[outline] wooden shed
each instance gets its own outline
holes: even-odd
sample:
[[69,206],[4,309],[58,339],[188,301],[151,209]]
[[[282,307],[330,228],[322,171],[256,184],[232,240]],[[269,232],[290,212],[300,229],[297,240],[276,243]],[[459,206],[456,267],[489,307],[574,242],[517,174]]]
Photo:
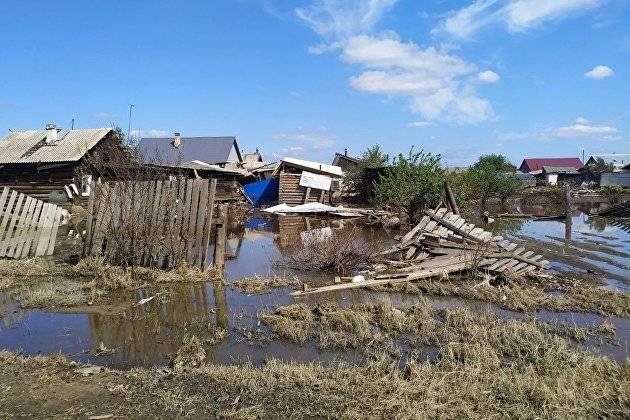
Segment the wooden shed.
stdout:
[[312,202],[328,203],[332,201],[332,196],[336,191],[340,191],[340,183],[344,173],[340,167],[321,163],[294,158],[283,158],[273,175],[279,177],[279,195],[278,199],[279,203],[284,203],[294,205]]

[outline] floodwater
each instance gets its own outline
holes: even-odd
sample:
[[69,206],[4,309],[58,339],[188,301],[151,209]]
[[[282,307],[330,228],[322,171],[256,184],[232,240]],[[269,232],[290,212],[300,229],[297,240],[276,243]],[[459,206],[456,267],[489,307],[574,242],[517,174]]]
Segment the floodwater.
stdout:
[[[121,302],[129,307],[122,313],[63,313],[40,310],[22,310],[8,293],[0,294],[0,348],[23,352],[30,355],[63,353],[78,361],[122,368],[167,364],[186,336],[193,334],[208,341],[217,327],[227,329],[228,337],[216,343],[205,341],[208,361],[225,364],[250,362],[258,365],[270,358],[299,361],[362,360],[361,350],[345,351],[321,351],[314,345],[299,346],[284,340],[270,340],[267,329],[258,323],[256,315],[259,310],[294,303],[286,288],[264,294],[248,295],[229,285],[208,283],[204,284],[162,285],[121,296]],[[498,221],[489,227],[506,238],[528,244],[536,243],[539,249],[551,263],[551,270],[568,270],[594,273],[602,278],[607,286],[626,292],[630,291],[627,281],[630,277],[630,225],[620,220],[592,220],[578,207],[569,220],[537,221],[514,219]],[[250,214],[245,220],[230,222],[225,277],[227,282],[254,275],[292,275],[296,273],[279,267],[276,262],[307,234],[342,227],[353,222],[298,216],[271,216],[263,214]],[[343,306],[360,303],[375,303],[388,302],[397,307],[408,307],[418,302],[419,297],[354,289],[334,293],[308,296],[302,300],[309,305],[322,301],[335,300]],[[617,333],[615,342],[592,336],[585,345],[621,362],[627,357],[630,340],[630,319],[608,318],[615,325]],[[539,311],[533,315],[541,320],[579,326],[599,325],[606,318],[591,314]],[[487,303],[467,301],[455,298],[432,298],[432,303],[439,307],[468,307],[474,311],[492,311],[506,318],[522,318],[530,315],[507,311]],[[371,240],[387,244],[399,232],[363,227],[361,233]],[[331,281],[333,274],[304,272],[299,277],[313,285]],[[160,297],[137,308],[132,303],[160,292]],[[114,353],[102,355],[95,354],[101,344]]]

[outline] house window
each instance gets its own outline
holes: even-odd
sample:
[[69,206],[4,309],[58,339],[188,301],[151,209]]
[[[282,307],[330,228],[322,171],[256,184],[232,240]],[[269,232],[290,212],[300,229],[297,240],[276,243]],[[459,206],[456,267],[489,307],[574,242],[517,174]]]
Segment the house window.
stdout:
[[81,179],[81,195],[84,197],[90,196],[91,190],[92,175],[83,175]]

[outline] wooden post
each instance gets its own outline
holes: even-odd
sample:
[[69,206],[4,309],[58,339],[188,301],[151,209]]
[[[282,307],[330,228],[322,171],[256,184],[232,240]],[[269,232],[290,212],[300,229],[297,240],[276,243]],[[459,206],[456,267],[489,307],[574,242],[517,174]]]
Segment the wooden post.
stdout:
[[457,205],[455,197],[450,187],[449,183],[445,179],[444,183],[444,187],[447,204],[448,207],[450,211],[454,214],[459,215],[460,213],[459,209]]
[[569,184],[566,184],[565,193],[565,251],[571,251],[569,250],[571,243],[572,218],[571,207],[571,203],[570,188]]
[[219,269],[223,270],[225,265],[225,253],[227,234],[227,204],[221,204],[218,208],[218,214],[216,228],[215,244],[214,257],[214,266]]

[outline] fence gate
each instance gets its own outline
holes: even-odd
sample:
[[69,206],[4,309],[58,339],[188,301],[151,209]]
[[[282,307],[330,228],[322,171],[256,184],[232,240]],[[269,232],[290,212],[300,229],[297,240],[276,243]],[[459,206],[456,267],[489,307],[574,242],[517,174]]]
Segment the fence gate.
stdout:
[[59,206],[36,199],[32,197],[4,187],[0,196],[0,245],[0,257],[15,259],[48,255],[53,255],[58,228],[61,222],[62,210]]
[[130,264],[148,266],[171,267],[184,261],[204,269],[208,267],[210,238],[217,181],[205,179],[178,179],[166,181],[126,181],[98,184],[94,184],[88,204],[88,214],[84,255],[98,255],[115,264]]

